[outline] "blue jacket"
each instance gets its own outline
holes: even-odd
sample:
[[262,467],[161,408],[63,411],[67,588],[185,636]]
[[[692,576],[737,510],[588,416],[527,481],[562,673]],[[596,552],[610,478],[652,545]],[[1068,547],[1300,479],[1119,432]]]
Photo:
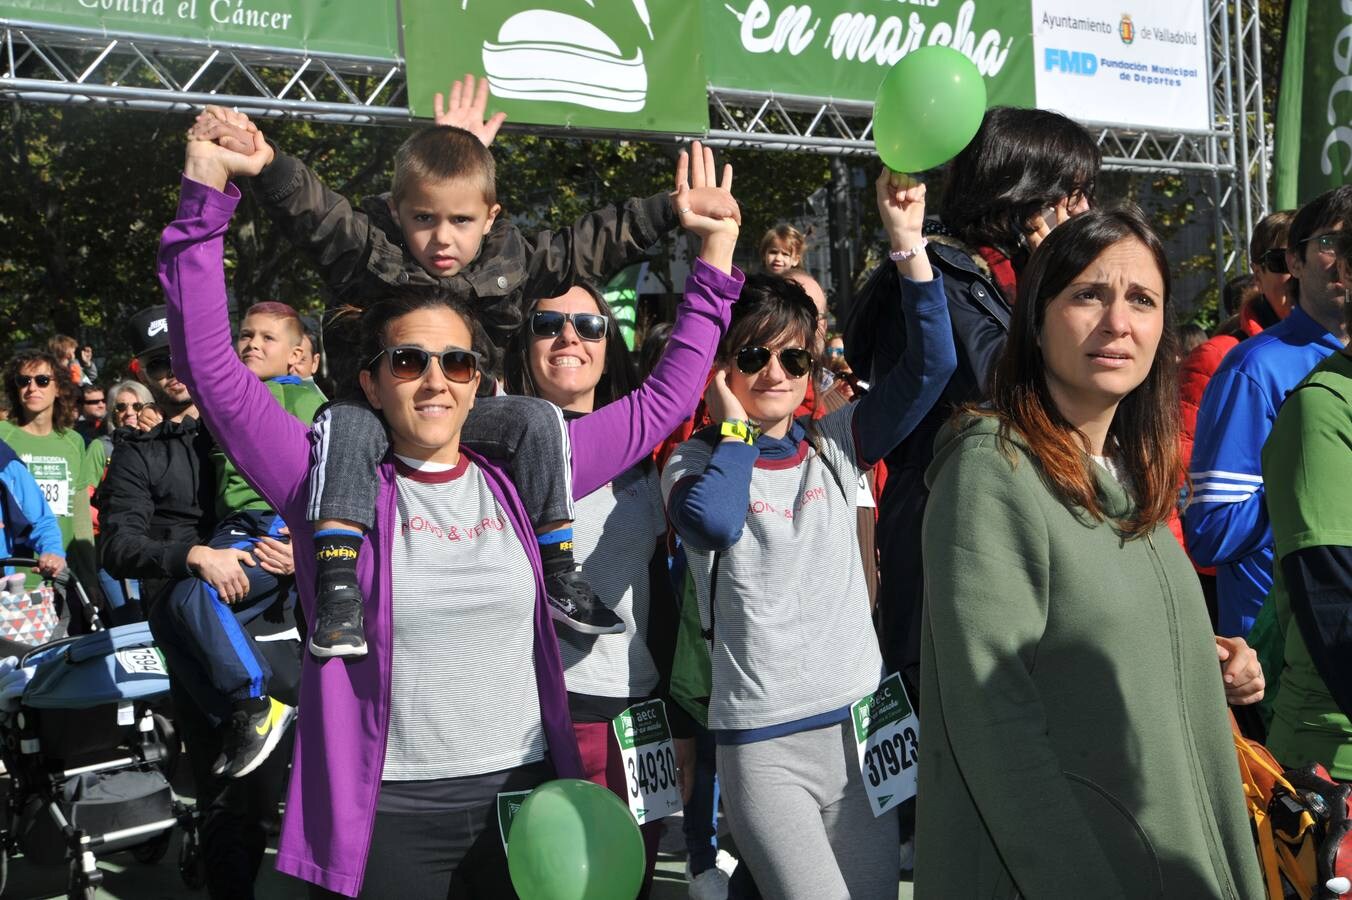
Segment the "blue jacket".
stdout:
[[[58,523],[34,478],[22,461],[8,444],[0,440],[0,552],[6,557],[13,556],[18,548],[24,548],[24,552],[33,551],[34,555],[53,554],[64,557],[65,553]],[[4,574],[13,573],[13,567],[4,567]]]
[[1187,549],[1197,565],[1216,566],[1220,633],[1225,637],[1246,635],[1272,586],[1273,539],[1264,502],[1261,453],[1284,399],[1320,362],[1342,347],[1336,338],[1297,306],[1285,320],[1244,341],[1227,354],[1205,390],[1197,418],[1196,439],[1189,468],[1194,494],[1183,518]]

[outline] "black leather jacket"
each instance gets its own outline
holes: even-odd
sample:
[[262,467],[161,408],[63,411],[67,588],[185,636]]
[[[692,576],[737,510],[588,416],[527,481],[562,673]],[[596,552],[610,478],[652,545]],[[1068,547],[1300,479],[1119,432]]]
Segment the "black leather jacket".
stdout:
[[206,542],[214,526],[215,495],[214,472],[209,456],[214,441],[197,419],[189,417],[178,423],[166,420],[149,432],[121,428],[114,434],[115,448],[107,474],[96,496],[101,528],[99,547],[101,565],[115,578],[134,578],[142,580],[143,598],[149,602],[169,581],[192,576],[186,561],[190,547]]
[[[995,286],[984,261],[975,250],[942,233],[942,226],[927,222],[928,254],[932,266],[943,275],[959,365],[939,400],[912,433],[885,458],[887,478],[880,504],[877,530],[881,583],[878,599],[883,656],[891,670],[902,672],[913,685],[918,685],[920,613],[924,587],[921,548],[921,528],[928,495],[923,476],[933,457],[936,434],[957,407],[986,398],[988,379],[1009,335],[1011,307]],[[901,295],[896,267],[888,261],[870,274],[845,325],[846,358],[857,373],[868,372],[875,382],[899,359],[905,347],[904,320],[895,299]]]

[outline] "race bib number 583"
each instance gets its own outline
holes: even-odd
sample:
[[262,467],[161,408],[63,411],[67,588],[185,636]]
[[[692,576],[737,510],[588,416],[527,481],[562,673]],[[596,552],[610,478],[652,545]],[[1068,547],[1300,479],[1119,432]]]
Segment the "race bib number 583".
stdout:
[[861,775],[875,816],[880,816],[916,794],[917,787],[918,738],[919,724],[898,674],[892,674],[874,692],[852,705],[851,714],[858,752]]

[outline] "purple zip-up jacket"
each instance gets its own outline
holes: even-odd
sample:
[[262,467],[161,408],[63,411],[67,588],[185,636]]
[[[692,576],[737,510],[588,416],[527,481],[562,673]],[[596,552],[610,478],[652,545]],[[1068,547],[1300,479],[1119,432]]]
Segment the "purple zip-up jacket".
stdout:
[[[277,868],[283,872],[351,897],[359,894],[369,850],[388,732],[392,616],[391,547],[397,523],[394,468],[389,458],[380,466],[377,515],[359,559],[358,576],[367,609],[368,656],[355,661],[321,666],[305,655],[295,750]],[[306,426],[280,408],[263,382],[247,370],[233,351],[223,268],[223,238],[240,195],[232,184],[223,193],[184,178],[177,217],[162,236],[157,272],[167,296],[171,351],[177,377],[188,386],[212,434],[261,496],[290,523],[300,597],[308,615],[313,611],[313,526],[305,520],[310,448]],[[603,486],[652,451],[694,409],[743,280],[740,272],[725,274],[701,262],[695,264],[663,358],[638,391],[569,424],[574,496],[580,498]],[[538,546],[532,538],[521,540],[535,575],[534,663],[543,728],[554,768],[559,777],[581,777],[582,769],[570,718],[556,637],[546,609]],[[509,476],[500,464],[465,451],[480,469],[519,538],[533,533]]]

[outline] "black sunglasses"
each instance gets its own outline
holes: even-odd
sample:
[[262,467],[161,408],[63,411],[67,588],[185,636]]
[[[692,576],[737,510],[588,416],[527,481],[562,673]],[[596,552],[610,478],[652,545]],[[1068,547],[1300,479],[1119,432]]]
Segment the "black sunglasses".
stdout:
[[24,375],[16,375],[14,380],[16,384],[20,389],[27,388],[31,383],[35,382],[39,388],[45,388],[52,384],[54,376],[43,374],[34,376]]
[[86,399],[82,401],[84,405],[100,405],[105,403],[106,399],[103,397]]
[[172,363],[171,356],[167,354],[161,354],[145,360],[144,366],[147,377],[156,380],[166,377],[172,374]]
[[1273,247],[1263,252],[1258,258],[1256,264],[1268,272],[1276,274],[1284,274],[1288,272],[1285,259],[1286,247]]
[[755,375],[767,366],[772,356],[777,355],[786,374],[793,378],[804,377],[812,368],[812,355],[807,349],[792,347],[782,348],[774,355],[768,348],[757,346],[742,347],[737,353],[735,359],[737,367],[744,375]]
[[472,381],[480,365],[480,356],[473,351],[458,348],[447,349],[437,354],[416,346],[397,346],[383,349],[367,362],[367,370],[374,368],[382,356],[388,355],[390,371],[394,378],[401,380],[412,380],[420,378],[427,372],[433,357],[437,357],[444,375],[449,381],[462,384]]
[[139,412],[144,408],[144,404],[140,402],[134,402],[130,403],[124,402],[119,402],[114,404],[114,408],[115,412],[120,413],[127,411],[129,407],[132,411]]
[[578,313],[566,313],[554,311],[537,311],[532,314],[531,323],[531,330],[534,335],[542,337],[556,337],[562,330],[565,322],[571,322],[576,333],[581,340],[592,342],[599,341],[606,336],[608,323],[606,317],[600,314]]

